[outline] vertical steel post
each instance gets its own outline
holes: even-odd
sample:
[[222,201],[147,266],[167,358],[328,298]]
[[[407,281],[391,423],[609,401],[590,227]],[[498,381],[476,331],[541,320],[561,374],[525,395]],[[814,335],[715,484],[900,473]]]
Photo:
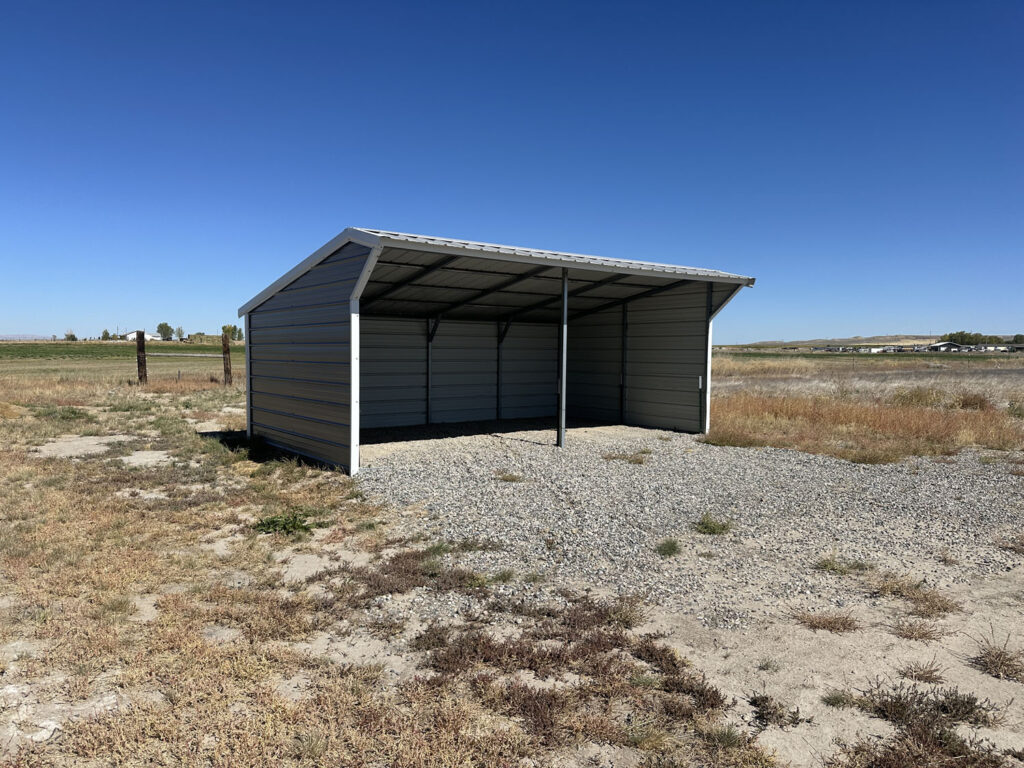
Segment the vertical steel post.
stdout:
[[431,395],[432,373],[432,345],[433,335],[431,332],[431,320],[427,318],[425,326],[427,339],[426,348],[426,366],[425,389],[425,415],[427,424],[431,424]]
[[621,319],[620,356],[620,423],[625,424],[626,418],[626,389],[627,367],[627,342],[628,320],[628,304],[624,303],[622,307]]
[[561,316],[558,353],[558,418],[556,443],[558,447],[564,447],[565,441],[566,410],[567,346],[568,300],[568,269],[562,268]]
[[496,373],[496,419],[501,421],[502,413],[501,403],[502,401],[502,348],[503,338],[501,321],[496,321]]

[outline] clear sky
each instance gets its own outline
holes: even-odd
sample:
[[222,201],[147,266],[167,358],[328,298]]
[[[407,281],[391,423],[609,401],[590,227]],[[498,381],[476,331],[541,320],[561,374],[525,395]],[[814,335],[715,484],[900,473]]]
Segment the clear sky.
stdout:
[[97,335],[104,329],[183,325],[187,331],[218,329],[252,295],[347,226],[363,226],[716,268],[758,277],[716,320],[715,343],[898,332],[1024,332],[1024,2],[939,0],[610,3],[487,3],[6,2],[0,42],[0,333]]

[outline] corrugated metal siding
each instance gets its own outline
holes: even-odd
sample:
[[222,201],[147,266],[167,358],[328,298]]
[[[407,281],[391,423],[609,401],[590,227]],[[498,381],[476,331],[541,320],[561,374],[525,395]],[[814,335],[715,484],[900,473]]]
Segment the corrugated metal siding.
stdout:
[[630,303],[628,313],[626,392],[626,423],[696,432],[701,431],[701,377],[705,375],[706,346],[707,285],[698,283]]
[[553,324],[542,324],[512,323],[502,346],[501,415],[502,419],[555,417],[557,409],[557,394],[558,328]]
[[251,362],[251,405],[250,422],[253,433],[276,445],[315,458],[347,467],[350,460],[350,359],[350,295],[369,253],[365,246],[350,243],[252,310],[249,315],[249,354]]
[[375,318],[362,316],[361,321],[360,362],[360,420],[363,428],[417,425],[426,423],[426,336],[425,321],[416,319]]
[[497,411],[497,371],[496,358],[497,332],[495,323],[442,321],[434,338],[432,348],[432,370],[430,410],[431,422],[436,423],[474,421],[495,419]]
[[621,337],[622,308],[620,307],[583,317],[570,323],[568,334],[567,373],[568,384],[567,397],[567,415],[572,418],[589,419],[619,423],[621,419],[620,405]]
[[[427,417],[426,388],[427,366],[426,321],[417,319],[362,317],[360,402],[362,426],[369,428],[426,424]],[[432,346],[430,417],[433,423],[497,419],[497,323],[491,322],[441,321]],[[502,347],[502,418],[528,418],[555,415],[557,358],[557,329],[552,325],[512,324]]]

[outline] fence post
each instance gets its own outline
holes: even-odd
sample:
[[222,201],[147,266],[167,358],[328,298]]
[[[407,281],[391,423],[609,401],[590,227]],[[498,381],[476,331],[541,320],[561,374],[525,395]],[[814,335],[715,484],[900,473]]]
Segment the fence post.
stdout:
[[224,385],[228,386],[232,384],[232,376],[230,352],[230,346],[228,334],[225,331],[222,335],[222,348],[224,375]]
[[145,333],[141,330],[136,330],[136,337],[137,356],[138,378],[138,383],[145,386],[148,382],[145,344]]

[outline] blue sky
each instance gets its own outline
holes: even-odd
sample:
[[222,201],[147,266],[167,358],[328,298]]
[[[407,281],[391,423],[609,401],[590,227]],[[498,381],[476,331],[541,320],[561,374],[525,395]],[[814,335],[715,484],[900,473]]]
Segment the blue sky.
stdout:
[[1021,267],[1024,262],[1024,3],[1010,1],[780,2],[629,3],[23,3],[6,5],[0,40],[0,333],[97,335],[104,327],[154,327],[161,321],[203,331],[234,321],[236,307],[345,227],[356,225],[717,268],[758,277],[716,320],[715,342],[974,329],[989,332],[1024,332]]

